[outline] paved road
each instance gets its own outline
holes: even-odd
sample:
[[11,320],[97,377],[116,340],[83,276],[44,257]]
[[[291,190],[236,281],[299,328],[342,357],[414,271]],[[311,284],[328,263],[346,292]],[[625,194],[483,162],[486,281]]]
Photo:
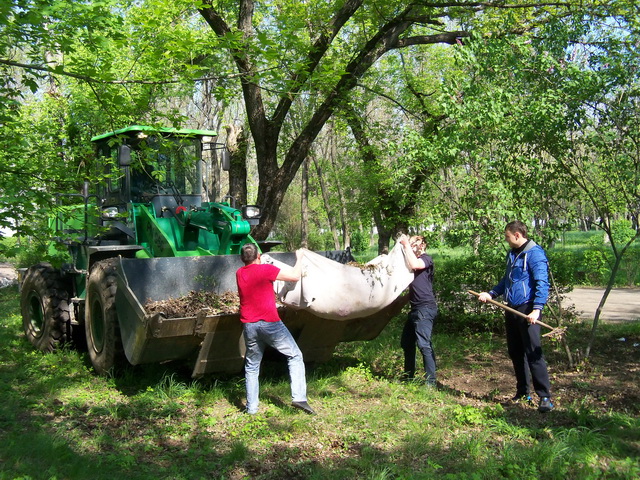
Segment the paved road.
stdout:
[[[614,322],[635,321],[640,320],[640,289],[636,288],[612,289],[607,299],[600,316],[602,320]],[[564,306],[574,305],[581,318],[592,319],[604,293],[604,289],[590,288],[575,288],[572,292],[567,295]]]

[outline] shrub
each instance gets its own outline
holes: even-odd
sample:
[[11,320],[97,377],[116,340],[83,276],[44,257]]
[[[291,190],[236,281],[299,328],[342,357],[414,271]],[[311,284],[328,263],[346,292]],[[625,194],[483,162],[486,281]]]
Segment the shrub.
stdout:
[[366,251],[369,247],[369,237],[364,233],[360,230],[357,230],[352,233],[351,238],[351,249],[355,252],[362,252]]
[[569,250],[548,249],[547,254],[549,262],[549,266],[553,280],[556,284],[556,286],[561,287],[573,286],[577,280],[577,274],[576,267],[580,262],[580,256],[577,251]]
[[438,297],[439,319],[439,327],[451,332],[466,332],[495,331],[501,329],[501,315],[497,315],[494,311],[479,303],[476,298],[466,291],[470,289],[477,292],[488,290],[497,282],[504,272],[503,252],[497,252],[493,255],[476,255],[470,254],[454,258],[448,257],[443,257],[434,262],[435,266],[434,288]]

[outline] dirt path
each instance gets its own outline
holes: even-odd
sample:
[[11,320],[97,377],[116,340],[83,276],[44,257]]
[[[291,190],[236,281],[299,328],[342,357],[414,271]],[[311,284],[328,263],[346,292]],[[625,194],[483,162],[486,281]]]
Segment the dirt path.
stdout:
[[[640,320],[640,288],[621,288],[612,290],[609,295],[600,316],[601,319],[612,322],[619,322],[636,321]],[[564,307],[574,305],[581,318],[589,319],[593,319],[596,311],[605,289],[591,288],[575,288],[572,292],[568,294]]]
[[15,284],[17,281],[17,272],[11,264],[7,263],[0,262],[0,288],[9,286]]

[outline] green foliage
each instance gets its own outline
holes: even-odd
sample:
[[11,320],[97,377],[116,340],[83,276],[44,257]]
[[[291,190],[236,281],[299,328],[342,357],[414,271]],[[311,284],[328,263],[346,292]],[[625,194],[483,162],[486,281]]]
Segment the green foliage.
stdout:
[[[304,5],[257,3],[246,23],[240,22],[238,10],[230,3],[146,0],[139,2],[112,0],[94,3],[32,1],[6,4],[1,11],[0,59],[18,58],[35,66],[50,65],[57,84],[34,68],[5,67],[0,93],[0,122],[7,134],[0,142],[0,165],[2,193],[0,226],[13,226],[36,241],[47,243],[43,225],[32,220],[44,218],[56,192],[77,190],[84,177],[94,178],[88,139],[93,134],[141,120],[175,124],[187,121],[219,123],[217,118],[193,119],[193,111],[209,112],[214,99],[226,105],[239,95],[241,85],[257,89],[244,99],[256,98],[256,105],[247,105],[257,152],[259,191],[270,209],[277,206],[306,153],[300,146],[311,144],[335,110],[355,114],[367,138],[363,142],[346,116],[333,124],[316,153],[328,157],[323,145],[330,145],[344,183],[334,182],[331,188],[345,187],[341,196],[331,195],[328,215],[335,217],[340,207],[366,224],[373,217],[393,235],[402,229],[437,225],[429,244],[469,245],[478,253],[478,243],[513,218],[543,220],[547,234],[554,219],[570,222],[587,206],[611,216],[633,213],[638,158],[632,147],[637,143],[637,42],[625,41],[638,33],[631,3],[617,1],[570,6],[499,8],[491,6],[424,7],[420,2],[406,6],[397,2],[356,5],[309,2]],[[327,249],[326,217],[311,213],[309,248]],[[298,226],[291,222],[276,233],[288,241],[287,251],[299,246]],[[442,20],[461,38],[460,42],[442,43],[443,29],[431,27]],[[581,178],[593,179],[593,190],[585,193],[600,204],[590,206],[580,195],[588,185],[580,183]],[[602,258],[587,261],[594,276],[602,271]],[[398,40],[385,39],[387,25],[396,25]],[[627,230],[616,242],[633,233]],[[608,16],[616,22],[599,22]]]
[[18,237],[11,237],[7,238],[0,238],[0,259],[9,262],[18,268],[26,268],[41,262],[48,262],[57,267],[70,261],[70,256],[65,246],[56,244],[47,244],[35,241],[31,239],[22,239]]
[[332,232],[328,231],[326,231],[320,236],[322,237],[322,241],[323,249],[326,250],[334,250],[335,246]]
[[615,220],[612,224],[611,230],[614,243],[618,245],[624,245],[632,242],[636,238],[637,234],[636,230],[634,229],[631,221],[625,219],[623,220]]
[[19,252],[20,248],[17,237],[0,237],[0,260],[5,262],[14,259]]
[[490,257],[467,254],[456,257],[434,256],[435,271],[434,288],[437,293],[439,314],[439,327],[448,332],[484,332],[500,330],[502,325],[502,318],[493,311],[477,301],[476,297],[466,292],[468,289],[478,292],[487,291],[494,286],[504,273],[504,253],[498,252]]
[[[562,240],[556,243],[555,247],[547,251],[552,271],[559,285],[589,285],[601,287],[606,285],[611,275],[614,256],[611,245],[605,239],[602,231],[576,232],[563,233]],[[640,246],[636,241],[627,249],[614,279],[614,286],[621,287],[627,287],[640,285]]]
[[504,410],[500,404],[489,406],[480,409],[473,406],[467,406],[457,405],[452,409],[451,413],[458,423],[472,425],[479,425],[486,424],[489,419],[501,417],[504,413]]
[[581,265],[580,265],[585,276],[585,281],[590,284],[602,284],[606,279],[606,277],[610,270],[610,266],[611,254],[602,247],[594,247],[584,251]]
[[351,247],[354,252],[359,253],[366,251],[369,247],[369,235],[368,235],[360,230],[357,230],[351,233]]
[[[284,251],[293,251],[301,247],[301,243],[302,227],[300,193],[297,188],[292,188],[286,196],[278,215],[278,220],[273,232],[275,238],[284,242],[278,249]],[[322,233],[322,222],[318,217],[324,213],[321,209],[313,209],[309,212],[310,220],[307,226],[307,248],[311,250],[334,250],[333,238],[331,232],[326,231]]]
[[550,270],[553,280],[560,289],[575,286],[580,275],[576,267],[579,263],[579,259],[580,255],[575,251],[563,249],[561,250],[552,248],[546,251]]

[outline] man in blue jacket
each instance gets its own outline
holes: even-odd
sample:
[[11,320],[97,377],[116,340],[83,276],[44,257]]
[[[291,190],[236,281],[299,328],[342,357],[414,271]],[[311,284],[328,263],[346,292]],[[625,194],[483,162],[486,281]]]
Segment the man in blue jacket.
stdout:
[[548,261],[544,250],[532,240],[527,239],[527,226],[518,220],[507,224],[505,230],[505,239],[511,248],[506,257],[506,272],[500,282],[488,292],[479,293],[479,301],[484,302],[502,295],[510,307],[527,315],[526,319],[506,310],[505,318],[508,352],[513,364],[517,383],[514,401],[523,400],[531,400],[529,386],[532,380],[534,390],[540,399],[538,410],[543,413],[551,411],[554,407],[551,398],[549,376],[541,345],[540,325],[536,322],[541,319],[542,311],[547,301],[549,288],[548,273]]

